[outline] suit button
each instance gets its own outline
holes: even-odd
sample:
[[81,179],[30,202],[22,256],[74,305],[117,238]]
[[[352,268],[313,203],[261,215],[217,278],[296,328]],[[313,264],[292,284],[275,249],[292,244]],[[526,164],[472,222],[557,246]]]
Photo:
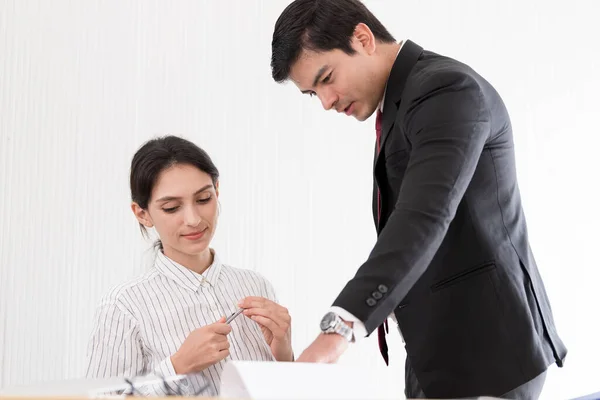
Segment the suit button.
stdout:
[[366,301],[367,305],[371,307],[375,305],[376,305],[377,301],[376,300],[372,298],[368,298]]
[[381,299],[383,297],[382,293],[378,292],[373,292],[372,295],[373,298],[377,300]]
[[387,293],[388,289],[387,286],[383,285],[379,285],[378,288],[379,292],[383,293]]

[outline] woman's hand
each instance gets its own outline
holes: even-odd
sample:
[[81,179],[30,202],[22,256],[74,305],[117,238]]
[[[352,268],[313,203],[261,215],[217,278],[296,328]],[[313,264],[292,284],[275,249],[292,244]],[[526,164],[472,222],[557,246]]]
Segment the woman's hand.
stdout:
[[230,345],[227,336],[231,331],[231,326],[225,323],[224,317],[215,323],[196,329],[189,334],[177,352],[171,356],[171,361],[177,374],[186,374],[201,371],[219,362],[229,355],[229,349]]
[[273,355],[277,361],[293,361],[294,357],[291,345],[291,316],[286,308],[270,300],[263,297],[254,297],[250,296],[243,299],[239,304],[240,307],[245,309],[243,314],[258,323],[260,327],[266,342],[270,347]]

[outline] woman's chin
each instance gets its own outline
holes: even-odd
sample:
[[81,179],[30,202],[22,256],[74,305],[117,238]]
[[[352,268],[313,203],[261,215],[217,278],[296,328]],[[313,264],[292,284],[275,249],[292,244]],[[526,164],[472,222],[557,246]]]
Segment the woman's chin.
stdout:
[[204,238],[194,241],[189,242],[187,240],[180,244],[178,250],[181,252],[191,256],[196,256],[201,254],[205,252],[209,247],[210,241]]

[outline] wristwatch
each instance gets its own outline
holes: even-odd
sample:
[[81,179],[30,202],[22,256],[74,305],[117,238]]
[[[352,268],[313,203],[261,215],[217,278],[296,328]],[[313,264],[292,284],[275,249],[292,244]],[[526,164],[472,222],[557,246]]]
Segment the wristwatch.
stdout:
[[323,333],[328,334],[334,333],[338,334],[342,336],[349,342],[354,342],[354,336],[353,331],[341,318],[341,317],[333,312],[328,312],[322,319],[320,324],[320,328]]

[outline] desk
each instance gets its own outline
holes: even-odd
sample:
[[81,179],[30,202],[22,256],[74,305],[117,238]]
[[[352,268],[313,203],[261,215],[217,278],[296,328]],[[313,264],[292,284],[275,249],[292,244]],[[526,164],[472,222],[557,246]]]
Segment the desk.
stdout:
[[[71,397],[67,396],[50,396],[46,397],[38,396],[34,397],[26,396],[0,396],[0,400],[89,400],[94,397],[85,397],[75,396]],[[188,400],[192,399],[203,400],[244,400],[242,399],[227,399],[220,397],[181,397],[171,396],[169,397],[148,397],[154,400]],[[120,398],[119,396],[111,397],[98,397],[95,399],[116,399]],[[136,396],[131,396],[131,398],[136,398]]]

